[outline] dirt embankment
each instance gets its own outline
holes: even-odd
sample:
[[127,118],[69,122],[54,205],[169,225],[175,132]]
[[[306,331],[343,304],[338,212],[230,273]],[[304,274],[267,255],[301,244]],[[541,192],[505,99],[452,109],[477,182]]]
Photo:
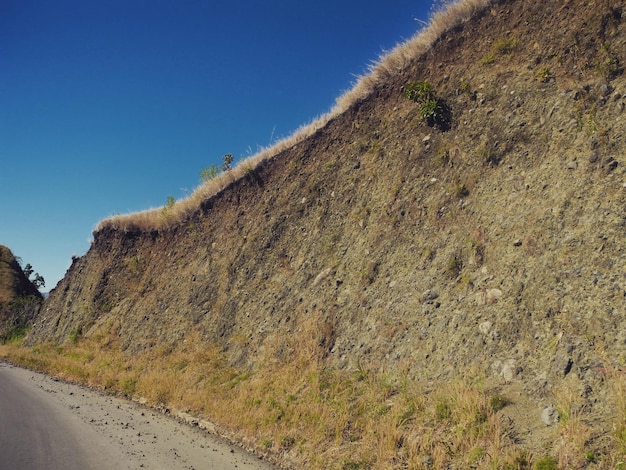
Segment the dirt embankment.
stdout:
[[[341,367],[353,366],[360,357],[389,368],[402,359],[439,377],[481,358],[496,374],[528,381],[544,372],[557,379],[567,367],[551,363],[590,362],[591,344],[601,339],[615,355],[623,353],[618,335],[624,288],[621,276],[624,206],[624,108],[626,88],[622,72],[625,33],[621,8],[554,2],[515,1],[498,3],[474,20],[445,35],[425,56],[416,57],[414,63],[303,143],[289,149],[206,202],[184,223],[154,232],[99,231],[89,252],[75,262],[48,301],[28,341],[64,341],[72,332],[87,335],[109,330],[119,322],[122,348],[137,352],[161,343],[176,344],[193,328],[228,351],[233,363],[252,365],[269,331],[285,328],[302,316],[316,314],[328,320],[328,358]],[[451,129],[444,131],[421,122],[419,106],[403,97],[403,86],[418,80],[428,81],[451,111]],[[542,355],[562,332],[555,354]],[[515,361],[513,376],[502,369]]]
[[[319,320],[317,343],[323,347],[325,367],[346,371],[366,369],[404,375],[408,381],[432,385],[479,370],[503,390],[513,390],[529,408],[518,416],[535,416],[538,423],[557,390],[574,390],[573,405],[590,420],[599,437],[615,408],[604,382],[607,368],[620,368],[626,358],[626,283],[624,278],[626,227],[626,84],[623,71],[626,31],[623,2],[547,1],[500,1],[444,35],[428,53],[420,56],[310,138],[273,158],[207,201],[183,223],[153,232],[123,232],[108,228],[97,233],[89,253],[75,262],[48,300],[28,340],[29,344],[45,341],[65,342],[69,337],[114,335],[118,347],[130,354],[180,344],[191,331],[224,351],[230,365],[253,371],[260,358],[272,354],[278,364],[294,356],[293,345],[276,346],[276,335],[294,336],[311,317]],[[429,126],[423,121],[421,108],[402,94],[409,82],[427,81],[449,113],[449,126]],[[539,450],[544,444],[534,440],[528,446]]]

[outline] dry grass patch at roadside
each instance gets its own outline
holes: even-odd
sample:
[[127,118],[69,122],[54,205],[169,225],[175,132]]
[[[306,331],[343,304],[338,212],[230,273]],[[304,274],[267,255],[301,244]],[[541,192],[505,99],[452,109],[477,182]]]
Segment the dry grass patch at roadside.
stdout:
[[553,442],[546,442],[543,452],[529,451],[511,421],[500,411],[508,407],[508,399],[486,385],[486,380],[478,369],[468,371],[465,378],[426,385],[408,379],[402,372],[390,374],[361,363],[351,371],[330,367],[327,359],[334,323],[328,317],[312,314],[287,331],[278,330],[266,337],[258,367],[254,370],[240,370],[229,365],[222,350],[203,342],[199,334],[192,334],[175,346],[158,346],[139,354],[131,355],[120,350],[113,334],[80,338],[59,347],[49,344],[26,348],[15,342],[0,346],[0,357],[63,379],[95,387],[109,393],[139,399],[156,408],[183,411],[212,422],[224,434],[274,458],[278,462],[289,467],[318,469],[399,468],[431,469],[460,468],[530,469],[549,460],[563,468],[600,468],[610,462],[613,468],[620,468],[626,454],[626,375],[618,369],[606,373],[606,378],[615,409],[613,430],[604,435],[593,434],[580,411],[581,401],[575,381],[556,392],[553,398],[561,417]]
[[289,335],[279,331],[267,337],[262,362],[256,370],[238,370],[228,365],[221,351],[203,342],[198,335],[192,335],[175,347],[156,347],[142,354],[132,355],[119,351],[113,338],[104,336],[83,338],[63,346],[43,345],[27,348],[14,344],[0,346],[0,357],[64,379],[99,388],[107,392],[145,400],[151,406],[184,411],[209,420],[232,437],[255,447],[259,452],[268,453],[284,464],[309,468],[445,468],[450,465],[488,467],[523,461],[524,451],[516,445],[491,399],[492,395],[480,380],[464,381],[459,379],[449,386],[427,389],[401,375],[386,374],[363,365],[352,372],[327,366],[327,340],[332,324],[327,318],[311,315]]

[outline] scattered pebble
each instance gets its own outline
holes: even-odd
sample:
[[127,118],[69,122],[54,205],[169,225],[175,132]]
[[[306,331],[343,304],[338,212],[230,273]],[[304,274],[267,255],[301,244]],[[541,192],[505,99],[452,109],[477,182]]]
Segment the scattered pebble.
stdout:
[[422,302],[426,302],[434,300],[438,298],[439,296],[438,292],[434,291],[436,290],[429,289],[425,291],[424,291],[421,297]]
[[491,288],[486,290],[486,297],[485,299],[487,304],[491,304],[496,302],[501,298],[503,293],[500,289],[495,288]]
[[551,426],[559,422],[559,417],[558,412],[554,406],[550,404],[543,409],[541,415],[542,422],[547,426]]

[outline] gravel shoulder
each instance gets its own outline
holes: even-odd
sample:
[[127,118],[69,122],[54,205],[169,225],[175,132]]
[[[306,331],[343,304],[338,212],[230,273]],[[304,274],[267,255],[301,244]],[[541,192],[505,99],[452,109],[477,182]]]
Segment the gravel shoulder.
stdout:
[[127,469],[204,469],[208,468],[231,469],[274,469],[272,465],[194,426],[129,401],[104,395],[85,387],[56,380],[47,376],[0,362],[0,423],[0,445],[4,462],[0,467],[12,464],[6,459],[12,459],[16,467],[57,469],[88,468],[96,470],[114,468]]

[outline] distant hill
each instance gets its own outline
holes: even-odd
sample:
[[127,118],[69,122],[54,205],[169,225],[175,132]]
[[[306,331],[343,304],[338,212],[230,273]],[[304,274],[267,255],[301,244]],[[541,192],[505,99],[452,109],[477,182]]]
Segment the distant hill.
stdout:
[[18,297],[23,297],[32,295],[40,297],[41,295],[35,286],[27,279],[15,257],[9,248],[0,244],[0,303],[5,304],[10,302]]
[[33,318],[34,314],[37,309],[33,310],[32,306],[33,302],[37,305],[42,298],[42,296],[38,290],[28,279],[25,275],[15,257],[8,247],[0,245],[0,336],[13,326],[18,325],[22,327]]
[[[251,446],[297,468],[617,468],[626,456],[626,408],[622,399],[626,361],[626,26],[623,0],[504,0],[491,2],[461,1],[434,19],[437,35],[418,36],[383,59],[364,92],[356,95],[336,113],[264,159],[224,175],[219,186],[196,196],[172,217],[170,208],[108,220],[98,225],[90,251],[75,262],[45,302],[45,314],[28,335],[28,346],[52,342],[62,349],[82,341],[81,368],[107,354],[119,354],[118,381],[107,368],[76,376],[145,397],[156,405],[193,409],[222,425]],[[490,399],[484,409],[465,391],[470,386]],[[193,403],[193,395],[206,389],[212,392]],[[160,380],[146,373],[162,369]],[[177,388],[188,377],[188,388]]]

